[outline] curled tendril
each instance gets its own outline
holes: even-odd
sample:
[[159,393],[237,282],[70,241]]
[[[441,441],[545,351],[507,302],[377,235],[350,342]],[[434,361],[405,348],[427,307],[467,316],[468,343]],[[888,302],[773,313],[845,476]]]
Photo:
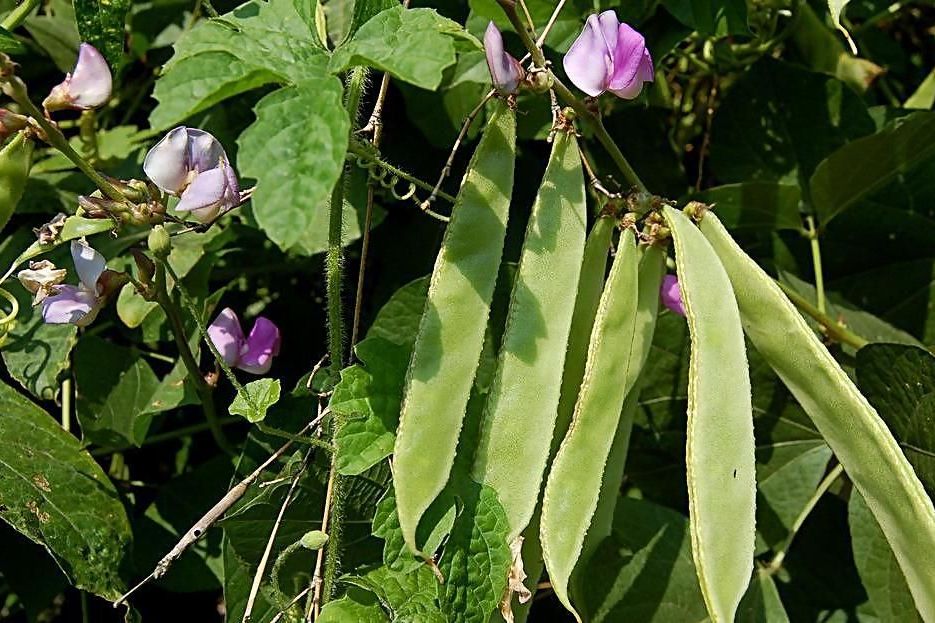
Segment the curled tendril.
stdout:
[[[358,156],[355,160],[357,166],[366,170],[371,181],[378,184],[389,191],[396,200],[401,201],[405,201],[415,196],[416,192],[416,185],[410,181],[401,180],[398,175],[394,174],[389,170],[383,167],[381,162],[377,159],[369,160],[362,156]],[[400,192],[398,188],[401,181],[409,185],[404,192]]]
[[0,311],[0,346],[3,345],[10,330],[18,314],[19,308],[19,304],[15,296],[4,289],[0,288],[0,296],[6,300],[10,307],[10,311],[6,313]]

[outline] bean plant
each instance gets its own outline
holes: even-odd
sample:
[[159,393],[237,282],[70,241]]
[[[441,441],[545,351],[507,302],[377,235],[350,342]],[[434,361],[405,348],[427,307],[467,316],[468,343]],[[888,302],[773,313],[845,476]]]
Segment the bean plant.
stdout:
[[0,620],[387,623],[594,622],[935,622],[935,315],[931,301],[935,218],[935,10],[926,2],[754,0],[247,0],[0,0],[0,553]]

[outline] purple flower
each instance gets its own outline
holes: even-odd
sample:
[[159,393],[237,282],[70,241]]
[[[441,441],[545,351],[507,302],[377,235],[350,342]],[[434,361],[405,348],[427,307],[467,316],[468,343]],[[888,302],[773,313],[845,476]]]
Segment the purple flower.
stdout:
[[515,58],[505,51],[501,33],[494,23],[490,21],[484,36],[484,45],[487,62],[493,85],[501,95],[514,95],[518,92],[519,86],[524,78],[525,73],[519,62]]
[[654,76],[652,60],[643,36],[628,25],[619,22],[613,10],[589,17],[583,30],[564,57],[563,64],[569,79],[580,89],[591,96],[597,96],[607,90],[624,99],[632,99],[638,96],[644,82],[652,82]]
[[225,308],[208,328],[207,332],[213,343],[227,364],[253,374],[264,374],[269,371],[274,356],[278,355],[281,341],[279,329],[273,322],[262,316],[257,317],[249,336],[245,338],[237,316],[230,308]]
[[685,311],[682,299],[678,280],[675,275],[665,275],[662,284],[660,292],[661,301],[665,307],[677,314],[685,317]]
[[208,132],[193,128],[179,127],[172,130],[147,153],[143,166],[147,175],[162,191],[181,198],[175,210],[191,212],[195,219],[203,223],[211,222],[222,213],[240,204],[240,193],[238,179],[220,142]]
[[51,112],[64,109],[87,110],[101,106],[110,98],[112,86],[112,76],[106,61],[96,48],[87,43],[82,43],[79,48],[78,59],[72,72],[67,74],[63,82],[53,88],[42,104],[46,111]]
[[94,320],[106,301],[105,288],[105,260],[103,256],[85,243],[76,240],[71,242],[71,251],[79,281],[77,286],[68,284],[51,285],[53,293],[45,296],[41,300],[41,313],[44,322],[51,324],[74,324],[80,327],[86,326]]

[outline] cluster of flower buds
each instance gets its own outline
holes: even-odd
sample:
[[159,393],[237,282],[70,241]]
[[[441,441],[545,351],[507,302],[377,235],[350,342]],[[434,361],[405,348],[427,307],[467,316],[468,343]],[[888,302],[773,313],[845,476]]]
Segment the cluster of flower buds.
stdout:
[[32,262],[29,268],[18,272],[18,278],[25,288],[35,295],[34,305],[41,305],[41,314],[44,322],[51,324],[72,324],[82,327],[91,323],[110,297],[128,281],[127,274],[106,269],[105,257],[84,242],[76,240],[71,242],[71,253],[79,281],[77,285],[63,284],[67,271],[57,268],[49,261]]
[[120,191],[126,201],[119,201],[103,196],[99,190],[90,195],[78,197],[78,215],[90,218],[111,218],[121,224],[142,225],[163,223],[165,215],[165,207],[161,202],[159,189],[153,184],[138,180],[119,180],[105,176],[109,183]]
[[[652,82],[654,78],[653,62],[642,35],[625,23],[620,23],[613,10],[589,17],[583,30],[564,57],[563,64],[569,79],[580,89],[590,96],[596,96],[608,91],[624,99],[632,99],[638,96],[645,82]],[[502,35],[492,21],[485,32],[484,43],[487,62],[494,88],[503,96],[515,96],[522,86],[539,92],[550,88],[547,72],[531,70],[527,73],[515,58],[505,51]]]

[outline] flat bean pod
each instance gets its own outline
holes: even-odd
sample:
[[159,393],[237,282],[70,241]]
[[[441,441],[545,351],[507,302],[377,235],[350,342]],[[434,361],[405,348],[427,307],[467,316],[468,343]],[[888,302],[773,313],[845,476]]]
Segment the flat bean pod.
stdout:
[[906,578],[918,609],[925,621],[935,621],[935,507],[886,425],[771,278],[743,252],[716,217],[708,212],[701,221],[701,230],[716,251],[732,282],[747,336],[760,353],[780,377],[811,418],[861,494],[884,532]]
[[739,311],[729,279],[715,252],[689,218],[674,208],[666,207],[664,213],[674,241],[678,276],[691,339],[688,393],[688,414],[686,454],[692,551],[701,589],[709,614],[714,622],[731,622],[752,576],[755,538],[755,452],[749,372]]
[[515,115],[505,104],[498,104],[477,147],[462,183],[434,268],[407,375],[393,460],[394,482],[400,525],[406,542],[412,551],[418,552],[415,535],[420,518],[447,482],[455,457],[460,432],[484,339],[491,301],[501,259],[513,182],[515,150]]
[[34,143],[21,130],[9,142],[0,149],[0,231],[7,224],[22,196],[27,182],[32,160],[32,155]]
[[543,474],[548,459],[560,394],[561,378],[575,301],[570,294],[577,291],[585,243],[586,215],[584,176],[576,139],[570,132],[556,135],[549,161],[530,216],[510,303],[496,375],[489,395],[472,477],[496,490],[509,520],[511,542],[528,525],[537,503]]
[[613,233],[616,227],[615,218],[608,216],[601,216],[594,224],[586,241],[564,367],[559,404],[552,444],[552,455],[554,456],[570,425],[586,364],[589,340],[603,289],[609,252]]
[[615,259],[600,301],[591,336],[586,367],[570,429],[553,461],[543,496],[540,535],[544,558],[555,595],[580,620],[570,601],[567,590],[569,579],[579,555],[599,495],[604,465],[616,428],[626,394],[638,374],[638,367],[630,358],[637,318],[639,256],[633,233],[626,229],[621,235]]
[[[638,379],[628,391],[603,472],[598,502],[585,537],[579,560],[586,562],[604,539],[611,534],[614,514],[623,479],[631,431],[638,402],[640,385]],[[635,358],[640,374],[651,350],[658,312],[660,288],[665,271],[665,250],[658,246],[649,246],[643,253],[639,266],[638,285],[637,319],[631,358]],[[577,583],[573,574],[573,586]]]

